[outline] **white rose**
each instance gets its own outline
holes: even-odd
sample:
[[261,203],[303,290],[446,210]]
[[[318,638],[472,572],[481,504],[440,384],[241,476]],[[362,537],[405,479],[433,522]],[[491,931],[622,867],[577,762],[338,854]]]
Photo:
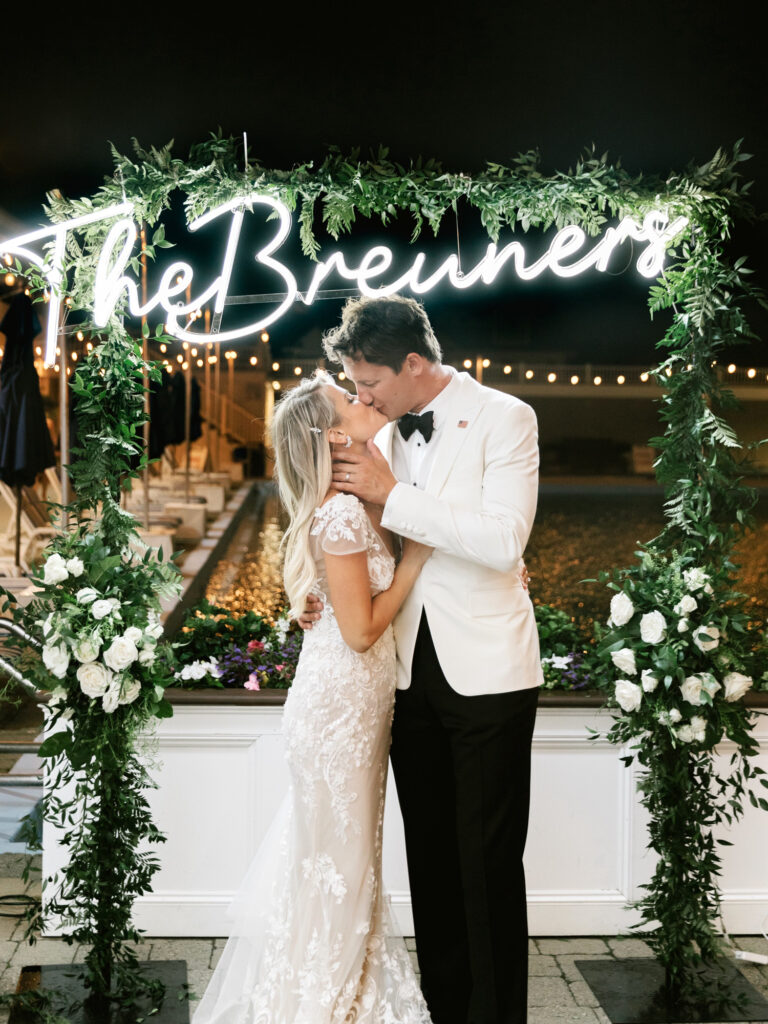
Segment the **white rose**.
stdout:
[[133,626],[127,628],[124,633],[123,636],[138,646],[139,643],[141,643],[143,636],[142,630],[137,627]]
[[109,648],[104,651],[103,657],[105,664],[110,668],[117,672],[122,671],[134,662],[138,657],[138,651],[134,642],[124,636],[114,638]]
[[659,683],[659,679],[652,674],[650,670],[647,669],[642,671],[641,676],[641,681],[642,689],[646,692],[653,692],[657,687]]
[[92,613],[95,619],[102,620],[112,613],[113,609],[111,601],[106,599],[94,600],[92,607]]
[[632,712],[639,708],[642,698],[642,691],[640,686],[628,680],[619,679],[615,685],[615,698],[617,702],[625,712]]
[[699,567],[683,570],[683,577],[686,585],[692,592],[708,585],[709,578],[706,572]]
[[144,633],[149,637],[156,640],[162,637],[164,630],[161,623],[154,621],[149,623]]
[[704,593],[711,596],[714,592],[712,587],[710,583],[706,583],[703,589],[704,589]]
[[675,723],[680,721],[682,717],[681,712],[676,708],[672,708],[669,712],[669,718],[671,722]]
[[104,695],[112,681],[112,673],[99,662],[92,662],[81,665],[77,671],[77,676],[82,692],[90,698],[96,698]]
[[633,616],[635,609],[631,599],[623,592],[619,592],[612,597],[610,604],[610,609],[611,619],[614,625],[621,626],[627,623]]
[[715,693],[721,689],[721,685],[720,684],[711,673],[701,673],[702,689],[708,693],[710,697],[714,697]]
[[67,695],[67,690],[63,687],[55,687],[50,693],[49,699],[46,706],[50,709],[58,707],[65,699]]
[[43,647],[42,654],[42,658],[46,668],[57,678],[64,678],[70,661],[70,655],[66,648],[63,644],[53,645],[47,644]]
[[732,702],[739,700],[753,684],[753,680],[750,676],[734,671],[726,675],[723,680],[725,701]]
[[706,734],[707,720],[700,716],[693,716],[690,721],[690,725],[693,735],[693,740],[697,742],[704,742]]
[[693,675],[686,678],[680,688],[681,693],[684,699],[689,703],[698,706],[702,705],[703,701],[701,699],[702,681],[701,676]]
[[134,678],[129,678],[124,681],[122,685],[119,698],[118,703],[122,705],[126,705],[135,701],[139,694],[141,689],[141,684],[139,680]]
[[679,615],[686,615],[696,610],[698,606],[696,599],[690,595],[684,595],[674,608],[675,613]]
[[99,596],[98,591],[91,587],[86,587],[79,590],[76,595],[77,602],[84,605],[88,604],[96,600]]
[[40,623],[42,630],[43,634],[46,638],[50,634],[53,628],[53,611]]
[[69,575],[65,561],[60,554],[54,553],[48,557],[45,563],[44,568],[43,582],[47,585],[54,585],[67,579]]
[[84,571],[84,564],[81,559],[77,557],[73,557],[66,561],[66,568],[71,576],[76,578],[82,575]]
[[103,710],[107,713],[113,713],[118,706],[120,689],[119,685],[115,686],[113,682],[102,698],[102,704]]
[[687,631],[689,627],[688,619],[682,618],[678,621],[677,630],[679,633],[683,633]]
[[707,652],[716,648],[719,644],[720,632],[718,628],[712,625],[700,627],[696,630],[693,636],[693,641],[696,647],[703,652]]
[[690,725],[680,726],[676,731],[677,738],[686,743],[691,743],[694,738],[693,731]]
[[640,632],[642,640],[646,643],[651,644],[658,644],[663,639],[666,629],[666,621],[663,615],[658,611],[653,611],[643,615],[640,621]]
[[615,666],[621,671],[632,675],[636,674],[635,656],[633,651],[629,648],[622,648],[621,650],[611,653],[611,658]]
[[74,654],[77,661],[84,664],[95,661],[98,657],[101,644],[93,638],[86,637],[81,639],[74,648]]
[[154,662],[156,658],[156,653],[153,647],[144,647],[139,653],[138,659],[140,664],[144,666],[151,666]]

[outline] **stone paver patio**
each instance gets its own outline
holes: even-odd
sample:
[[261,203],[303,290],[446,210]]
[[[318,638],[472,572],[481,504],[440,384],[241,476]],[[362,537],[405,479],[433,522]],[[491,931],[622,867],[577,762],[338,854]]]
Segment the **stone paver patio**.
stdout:
[[[649,956],[648,946],[636,939],[623,940],[613,937],[555,938],[536,937],[529,941],[529,1024],[609,1024],[609,1020],[574,964],[576,960]],[[69,945],[59,938],[40,938],[33,946],[22,940],[26,925],[16,917],[0,915],[0,992],[6,993],[14,990],[22,966],[30,964],[72,963],[82,961],[86,951],[84,947]],[[225,939],[149,938],[135,946],[140,959],[151,960],[182,959],[187,961],[189,986],[200,997],[225,944]],[[0,896],[35,892],[35,883],[25,884],[20,877],[24,857],[7,855],[0,859]],[[739,963],[739,969],[764,996],[768,997],[768,967]],[[733,937],[737,948],[768,955],[768,943],[760,936]],[[417,966],[414,939],[408,938],[405,942]],[[0,1008],[0,1024],[7,1024],[7,1012]],[[6,915],[11,909],[0,902],[0,914]]]

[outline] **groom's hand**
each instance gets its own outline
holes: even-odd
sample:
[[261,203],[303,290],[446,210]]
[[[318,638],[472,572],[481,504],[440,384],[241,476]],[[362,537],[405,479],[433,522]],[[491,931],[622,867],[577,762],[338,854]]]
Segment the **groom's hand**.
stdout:
[[333,454],[333,484],[338,490],[353,494],[363,500],[376,505],[384,506],[389,495],[397,482],[386,460],[373,441],[369,440],[367,444],[369,455],[357,455],[341,451]]
[[297,621],[301,629],[306,631],[312,629],[314,622],[320,619],[324,604],[316,595],[309,594],[306,599],[305,606],[303,613],[298,617]]

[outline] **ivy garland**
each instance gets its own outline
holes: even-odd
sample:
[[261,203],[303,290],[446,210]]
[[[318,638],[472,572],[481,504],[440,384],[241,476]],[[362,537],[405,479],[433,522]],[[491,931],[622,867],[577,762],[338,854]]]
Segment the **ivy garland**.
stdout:
[[[741,595],[734,594],[730,549],[749,521],[754,494],[741,483],[738,440],[720,413],[736,403],[717,380],[712,363],[723,349],[753,337],[740,307],[744,300],[766,301],[749,280],[744,260],[731,261],[726,250],[734,220],[754,216],[740,172],[741,146],[668,178],[635,175],[588,150],[570,171],[545,176],[533,150],[473,176],[446,172],[434,159],[397,165],[382,148],[367,161],[332,148],[319,166],[307,162],[281,172],[244,159],[238,140],[214,134],[182,160],[172,155],[171,146],[113,153],[115,170],[93,197],[71,200],[51,192],[45,212],[57,223],[130,198],[136,219],[147,226],[146,258],[169,246],[160,218],[179,191],[189,222],[226,201],[256,191],[277,198],[298,215],[303,253],[318,259],[317,222],[335,239],[352,229],[357,216],[378,217],[384,225],[401,212],[413,219],[412,242],[426,226],[436,234],[446,214],[461,202],[476,210],[489,237],[497,242],[501,232],[575,224],[594,236],[610,218],[642,217],[659,206],[690,221],[648,297],[651,313],[672,308],[672,323],[659,345],[665,354],[654,375],[664,389],[657,475],[666,488],[667,527],[632,568],[616,574],[611,584],[633,605],[632,617],[613,616],[602,647],[611,680],[609,702],[617,716],[607,738],[632,747],[646,770],[639,785],[651,817],[651,844],[661,863],[639,907],[645,934],[681,997],[699,985],[690,969],[715,956],[718,860],[710,834],[713,824],[740,816],[752,770],[751,714],[739,698],[755,662]],[[60,780],[78,785],[73,799],[48,798],[46,813],[54,820],[79,822],[70,834],[70,861],[51,909],[71,916],[74,940],[93,944],[85,966],[87,984],[99,998],[125,1006],[147,986],[124,942],[137,937],[129,922],[132,900],[147,889],[156,863],[138,850],[140,839],[162,840],[151,822],[142,791],[150,782],[135,748],[150,719],[171,712],[162,690],[172,679],[167,653],[156,634],[157,593],[175,587],[175,569],[131,552],[137,523],[119,507],[120,485],[137,472],[145,372],[158,374],[157,366],[146,366],[120,306],[98,332],[90,320],[96,263],[109,226],[99,221],[67,236],[69,311],[102,339],[72,380],[82,441],[71,473],[78,497],[71,507],[78,528],[57,540],[40,579],[47,589],[24,622],[42,636],[45,662],[28,663],[26,672],[50,690],[52,672],[57,678],[51,728],[66,718],[68,728],[52,733],[41,751]],[[709,587],[689,636],[675,632],[689,572]],[[734,765],[727,779],[713,771],[713,750],[724,732],[735,748]],[[663,630],[651,640],[638,610],[664,617]],[[712,627],[725,638],[721,650],[694,641]],[[97,620],[93,614],[97,602],[112,602],[112,612]],[[724,683],[727,672],[741,677],[739,685]],[[115,643],[124,656],[108,665]],[[50,583],[62,564],[69,575]],[[88,641],[93,659],[79,657]],[[82,600],[83,589],[95,592],[92,602]],[[129,265],[139,275],[138,252]]]

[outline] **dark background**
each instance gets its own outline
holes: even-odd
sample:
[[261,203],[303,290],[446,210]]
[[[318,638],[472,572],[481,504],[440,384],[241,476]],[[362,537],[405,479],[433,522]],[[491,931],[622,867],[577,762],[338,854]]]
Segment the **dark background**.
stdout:
[[[675,0],[665,4],[605,3],[515,3],[472,10],[465,4],[324,5],[306,13],[291,5],[255,6],[243,13],[209,4],[199,16],[181,4],[161,13],[149,5],[68,9],[56,20],[42,21],[30,10],[4,17],[4,115],[0,138],[0,206],[24,222],[38,223],[45,190],[59,188],[68,195],[90,194],[112,168],[108,141],[127,151],[134,135],[146,146],[174,141],[179,155],[220,125],[226,134],[248,132],[250,155],[278,168],[321,157],[329,144],[366,151],[383,143],[397,160],[433,155],[451,171],[481,171],[486,160],[509,162],[517,152],[540,148],[544,173],[572,166],[586,145],[593,144],[632,171],[664,173],[708,160],[719,146],[730,148],[739,137],[754,158],[743,166],[758,209],[768,209],[768,152],[765,123],[766,64],[763,34],[748,7]],[[428,296],[426,304],[446,347],[555,356],[574,361],[640,362],[651,358],[665,318],[650,322],[645,305],[648,284],[632,272],[617,276],[589,275],[573,280]],[[286,319],[272,331],[275,350],[293,347],[336,319],[338,305],[320,302],[314,309]],[[764,280],[766,226],[739,225],[733,241],[733,255],[748,254],[759,284]],[[733,353],[740,363],[768,364],[763,341]],[[758,332],[768,337],[766,315],[755,309],[750,316]],[[461,224],[470,246],[475,225]]]

